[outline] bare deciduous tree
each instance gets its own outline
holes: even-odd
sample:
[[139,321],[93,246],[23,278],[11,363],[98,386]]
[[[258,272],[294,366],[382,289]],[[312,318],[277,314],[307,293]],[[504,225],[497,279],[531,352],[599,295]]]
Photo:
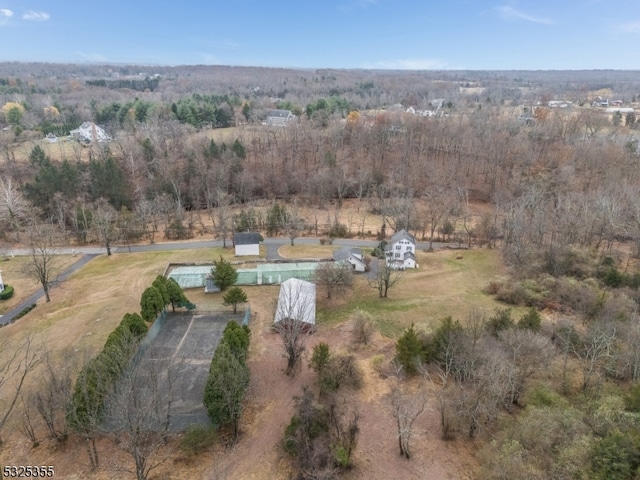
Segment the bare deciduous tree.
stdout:
[[108,204],[104,199],[100,199],[96,204],[93,214],[92,224],[95,229],[98,236],[104,245],[107,251],[107,255],[111,256],[111,245],[118,237],[117,221],[118,213],[115,209]]
[[410,442],[413,431],[413,425],[416,420],[425,410],[427,403],[427,398],[426,393],[422,390],[413,395],[403,394],[398,388],[392,395],[393,416],[396,420],[400,455],[408,459],[411,457],[410,446]]
[[[42,360],[42,355],[39,348],[35,344],[32,335],[28,335],[22,340],[11,345],[7,340],[0,341],[0,435],[16,405],[20,397],[27,376],[39,365]],[[0,446],[3,443],[0,436]]]
[[27,212],[28,206],[21,193],[14,183],[11,177],[4,176],[0,178],[0,221],[5,221],[16,233],[16,240],[19,241],[19,228],[22,220]]
[[45,425],[50,436],[58,441],[63,441],[67,438],[69,431],[66,415],[67,414],[73,390],[72,374],[70,362],[58,363],[54,363],[50,355],[46,355],[44,362],[44,370],[41,375],[40,384],[34,395],[36,408]]
[[232,226],[231,223],[231,215],[230,206],[233,202],[233,196],[220,189],[215,191],[216,219],[215,229],[222,238],[223,242],[223,248],[226,248],[226,241],[230,230]]
[[301,217],[300,210],[295,200],[292,205],[284,213],[281,220],[283,229],[287,236],[289,237],[291,246],[294,246],[294,240],[298,237],[305,227],[304,219]]
[[292,284],[281,288],[275,314],[274,330],[280,335],[287,360],[286,375],[293,375],[306,348],[306,339],[313,325],[306,321],[311,317],[315,318],[315,296],[308,293],[306,284]]
[[50,289],[51,283],[57,275],[59,271],[58,246],[58,239],[59,233],[53,225],[44,223],[31,223],[28,228],[28,242],[30,253],[30,260],[24,265],[24,274],[40,283],[43,289],[47,303],[50,302]]
[[398,269],[395,269],[388,265],[385,260],[379,260],[377,268],[369,277],[369,285],[377,290],[379,294],[379,298],[387,298],[388,290],[397,284],[402,277],[403,271]]
[[132,457],[135,465],[133,472],[138,480],[147,480],[150,472],[166,461],[169,454],[163,450],[166,443],[169,430],[174,397],[173,384],[175,365],[154,366],[139,364],[123,375],[113,393],[107,398],[105,427],[113,433],[115,444]]
[[600,375],[608,362],[613,361],[613,348],[618,335],[618,326],[616,321],[609,321],[599,320],[590,325],[583,339],[574,346],[574,353],[582,360],[583,380],[582,390],[588,390],[593,386],[595,381]]
[[330,299],[339,296],[343,296],[349,288],[353,286],[354,276],[353,271],[350,265],[346,262],[322,262],[317,268],[315,272],[315,280],[317,284],[325,287],[327,292],[327,298]]

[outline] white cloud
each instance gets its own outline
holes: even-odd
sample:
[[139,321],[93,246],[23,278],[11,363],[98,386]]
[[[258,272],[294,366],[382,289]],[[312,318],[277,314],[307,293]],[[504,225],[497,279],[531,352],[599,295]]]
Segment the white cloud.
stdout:
[[11,10],[2,8],[4,9],[0,9],[0,26],[2,26],[6,25],[9,21],[9,19],[13,16],[13,12]]
[[394,59],[396,60],[381,61],[370,64],[363,67],[369,69],[381,69],[404,70],[435,70],[449,68],[445,63],[439,60],[427,59]]
[[637,22],[631,22],[624,24],[620,25],[618,28],[619,31],[623,33],[630,33],[635,34],[640,33],[640,21],[635,21]]
[[503,19],[508,20],[522,20],[534,23],[542,24],[547,25],[551,25],[554,23],[553,20],[547,18],[539,17],[525,13],[510,6],[506,5],[504,6],[496,7],[496,10]]
[[30,10],[26,12],[25,12],[22,17],[24,20],[35,21],[45,21],[49,20],[50,16],[48,13],[40,11],[36,11]]

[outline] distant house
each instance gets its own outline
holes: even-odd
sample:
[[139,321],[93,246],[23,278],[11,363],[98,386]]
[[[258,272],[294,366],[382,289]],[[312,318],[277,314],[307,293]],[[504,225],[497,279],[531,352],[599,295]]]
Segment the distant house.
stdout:
[[234,233],[235,256],[259,255],[260,253],[259,246],[261,238],[259,233],[255,232]]
[[56,143],[59,141],[58,137],[54,134],[50,132],[45,137],[45,141],[47,141],[49,143]]
[[315,307],[316,301],[316,284],[295,278],[291,278],[282,282],[279,294],[274,323],[290,320],[294,320],[306,323],[310,325],[315,325],[316,315]]
[[112,139],[103,129],[92,122],[84,122],[76,129],[70,131],[70,135],[76,140],[81,143],[86,143],[84,144],[107,142],[111,141]]
[[417,268],[416,255],[415,257],[416,245],[416,241],[414,236],[405,230],[403,229],[394,234],[385,247],[385,255],[387,265],[396,269]]
[[346,248],[341,248],[333,252],[333,259],[337,262],[345,262],[349,264],[355,272],[365,272],[367,268],[362,251],[361,249],[356,248],[352,248],[344,247]]
[[267,112],[265,124],[272,126],[285,126],[292,121],[297,117],[289,110],[275,109]]
[[445,101],[445,99],[443,98],[438,98],[431,101],[431,106],[437,110],[438,110],[444,107]]
[[529,125],[534,125],[536,122],[535,116],[532,112],[528,111],[527,111],[518,116],[518,122],[522,124]]

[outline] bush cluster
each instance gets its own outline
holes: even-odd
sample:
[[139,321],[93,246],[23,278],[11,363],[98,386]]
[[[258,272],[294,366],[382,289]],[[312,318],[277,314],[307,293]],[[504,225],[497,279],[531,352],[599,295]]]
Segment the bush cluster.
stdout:
[[6,300],[12,297],[14,293],[14,288],[11,286],[7,284],[4,285],[4,289],[0,294],[0,300]]
[[14,321],[22,317],[28,313],[35,308],[36,308],[36,304],[31,304],[23,309],[14,317]]
[[342,386],[352,387],[356,389],[362,387],[362,374],[356,363],[354,355],[332,354],[327,343],[321,342],[315,347],[309,364],[310,368],[316,372],[321,394],[325,392],[335,392]]
[[339,478],[341,472],[352,467],[352,456],[357,444],[359,432],[359,415],[352,405],[337,401],[335,397],[324,397],[316,401],[312,392],[305,387],[301,396],[295,398],[296,403],[295,412],[285,430],[282,444],[284,451],[291,456],[298,471],[297,478],[306,480]]

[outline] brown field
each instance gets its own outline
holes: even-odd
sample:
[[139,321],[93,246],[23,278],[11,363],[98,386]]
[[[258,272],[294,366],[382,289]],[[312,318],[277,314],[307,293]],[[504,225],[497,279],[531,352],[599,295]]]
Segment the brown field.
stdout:
[[[12,298],[4,301],[0,301],[0,315],[12,309],[22,301],[40,288],[40,284],[32,278],[25,276],[24,270],[30,261],[29,257],[8,257],[4,258],[0,257],[0,268],[4,283],[14,287],[15,292]],[[60,273],[80,258],[69,255],[62,255],[55,257],[55,264],[52,264],[54,271]]]

